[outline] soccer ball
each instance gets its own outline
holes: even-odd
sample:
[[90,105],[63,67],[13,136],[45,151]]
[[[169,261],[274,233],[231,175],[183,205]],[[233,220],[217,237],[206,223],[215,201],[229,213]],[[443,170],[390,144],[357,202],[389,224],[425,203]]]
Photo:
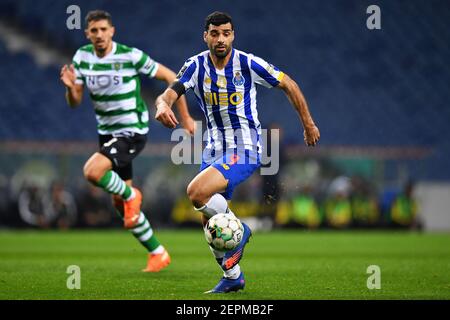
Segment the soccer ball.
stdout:
[[216,214],[208,220],[207,224],[205,225],[204,230],[206,240],[211,247],[219,251],[229,251],[235,249],[239,244],[243,237],[244,229],[239,219],[237,219],[234,215],[230,214]]

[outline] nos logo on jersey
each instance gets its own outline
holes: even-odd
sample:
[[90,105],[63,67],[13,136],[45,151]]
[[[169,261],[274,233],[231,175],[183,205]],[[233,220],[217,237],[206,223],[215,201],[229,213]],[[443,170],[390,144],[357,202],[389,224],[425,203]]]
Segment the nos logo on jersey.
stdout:
[[245,81],[245,79],[239,71],[236,71],[232,81],[235,86],[240,86],[244,85]]

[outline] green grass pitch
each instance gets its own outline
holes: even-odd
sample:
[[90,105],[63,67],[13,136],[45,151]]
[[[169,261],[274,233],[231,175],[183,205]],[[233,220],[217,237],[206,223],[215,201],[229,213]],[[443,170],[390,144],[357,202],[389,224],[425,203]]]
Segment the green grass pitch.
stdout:
[[[222,273],[213,258],[200,230],[156,230],[158,238],[168,249],[172,257],[172,263],[168,268],[157,274],[141,273],[146,261],[146,252],[133,237],[125,231],[0,231],[0,299],[195,299],[237,299],[242,300],[267,299],[450,299],[450,234],[426,234],[403,232],[280,231],[267,233],[255,233],[247,247],[241,265],[246,277],[246,288],[238,293],[211,295],[202,294],[217,283]],[[66,272],[68,265],[78,265],[81,270],[81,290],[67,290],[66,281],[69,276]],[[381,270],[381,289],[368,290],[366,268],[371,265],[378,265]]]

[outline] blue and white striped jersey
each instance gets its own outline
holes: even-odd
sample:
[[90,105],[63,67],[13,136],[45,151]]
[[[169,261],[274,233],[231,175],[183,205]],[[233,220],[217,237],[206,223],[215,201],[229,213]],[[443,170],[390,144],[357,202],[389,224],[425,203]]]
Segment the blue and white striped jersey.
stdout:
[[243,148],[261,153],[261,145],[260,141],[261,127],[258,117],[256,94],[256,84],[262,85],[269,88],[277,86],[280,82],[284,75],[279,69],[256,56],[232,48],[232,55],[224,69],[220,70],[215,68],[209,55],[209,51],[205,51],[188,59],[177,76],[177,80],[184,85],[186,91],[192,88],[200,106],[205,115],[208,131],[208,142],[206,147],[215,150],[220,150],[232,148]]

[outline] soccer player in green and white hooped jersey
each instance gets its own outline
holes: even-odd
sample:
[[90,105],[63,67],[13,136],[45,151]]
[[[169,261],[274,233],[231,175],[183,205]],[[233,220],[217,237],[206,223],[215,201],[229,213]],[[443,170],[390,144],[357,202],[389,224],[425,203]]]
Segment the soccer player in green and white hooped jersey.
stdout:
[[[123,219],[125,228],[129,229],[138,240],[149,252],[147,267],[142,271],[151,272],[158,272],[170,263],[170,256],[164,247],[158,242],[146,217],[141,211],[142,196],[140,191],[132,186],[132,161],[145,147],[148,129],[148,112],[146,104],[141,97],[139,74],[170,83],[177,77],[174,72],[153,60],[141,50],[117,43],[112,40],[115,31],[110,14],[100,9],[87,13],[85,34],[91,43],[82,47],[75,53],[72,65],[62,67],[60,78],[66,87],[66,99],[71,108],[81,104],[84,85],[89,91],[98,123],[97,128],[99,136],[100,150],[90,157],[84,167],[84,176],[89,181],[112,195],[115,207]],[[192,135],[194,129],[194,122],[188,111],[185,98],[177,105],[183,127]]]

